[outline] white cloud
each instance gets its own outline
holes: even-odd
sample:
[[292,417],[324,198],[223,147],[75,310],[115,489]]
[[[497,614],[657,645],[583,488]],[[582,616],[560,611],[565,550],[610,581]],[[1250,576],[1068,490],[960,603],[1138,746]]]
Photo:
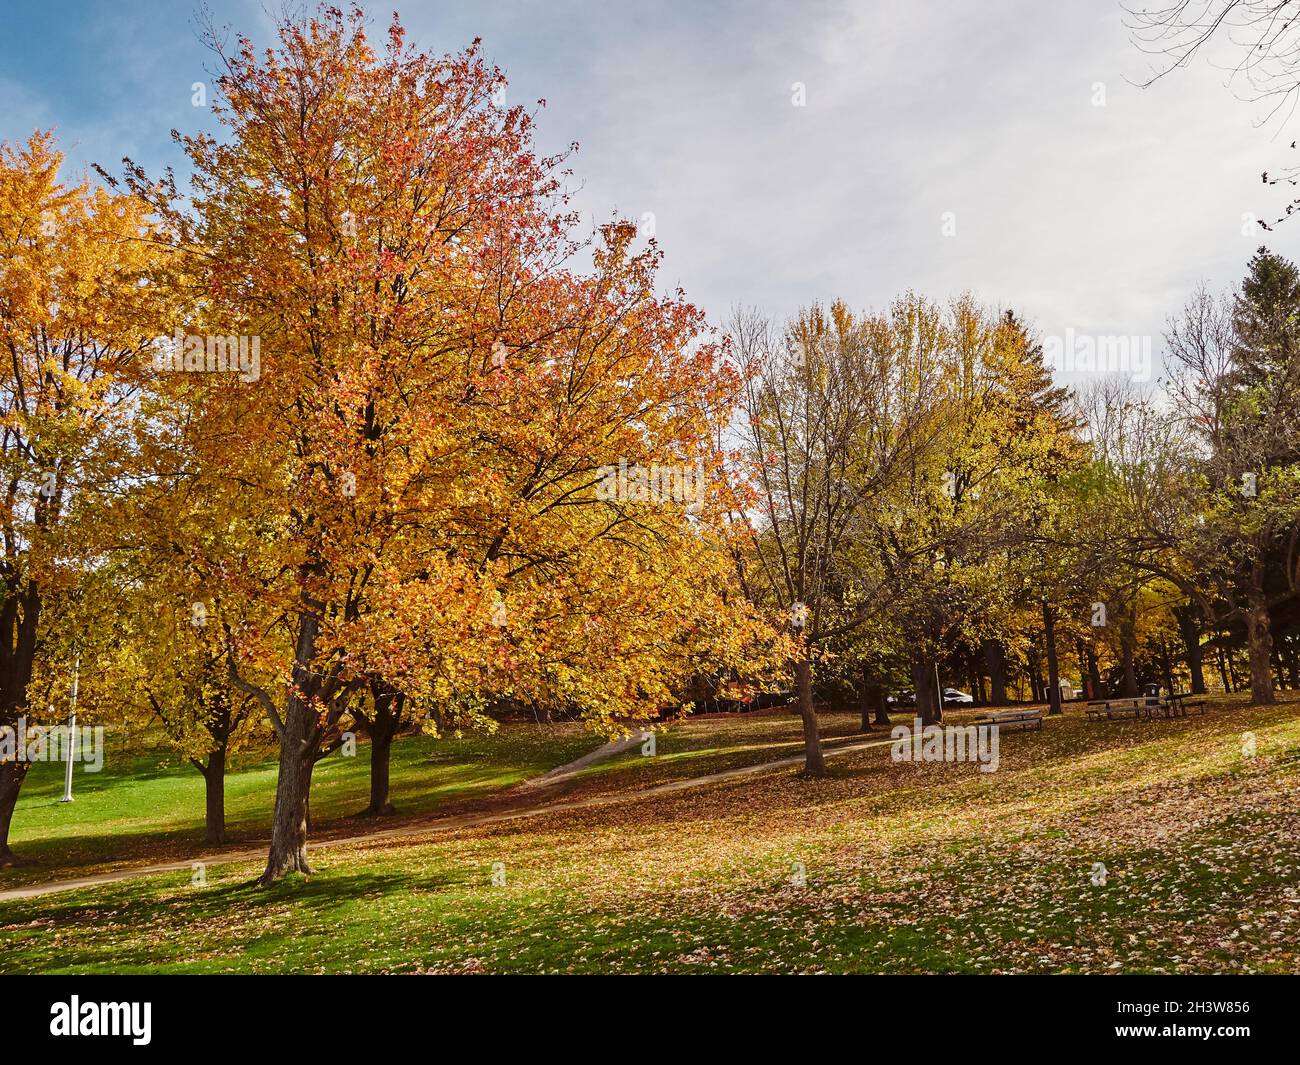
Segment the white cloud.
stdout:
[[[840,297],[859,307],[878,306],[908,287],[942,297],[969,287],[991,303],[1014,307],[1046,332],[1157,334],[1198,278],[1233,284],[1262,235],[1241,232],[1243,214],[1280,212],[1286,194],[1261,186],[1258,173],[1289,163],[1292,136],[1253,128],[1258,109],[1235,99],[1212,67],[1199,62],[1144,92],[1124,80],[1143,76],[1147,61],[1128,41],[1117,2],[1043,4],[1036,0],[934,5],[858,0],[669,5],[655,9],[572,0],[465,5],[400,5],[414,41],[439,52],[460,49],[476,35],[510,78],[510,101],[549,100],[539,122],[543,149],[554,151],[577,139],[578,205],[590,219],[653,212],[665,258],[664,285],[680,285],[717,320],[733,302],[752,302],[784,315],[810,300]],[[88,93],[104,92],[70,117],[63,98],[0,81],[6,129],[58,120],[81,156],[114,162],[125,150],[151,164],[172,157],[165,130],[197,120],[186,100],[200,63],[187,13],[179,8],[139,37],[112,19],[77,62]],[[216,4],[217,18],[266,41],[269,27],[255,0]],[[1296,254],[1297,229],[1285,226],[1266,240],[1282,253]],[[377,37],[388,23],[391,0],[371,5]],[[941,237],[941,215],[956,214],[957,236]],[[806,86],[807,107],[791,106],[793,82]],[[1095,84],[1104,84],[1105,107],[1094,106]]]

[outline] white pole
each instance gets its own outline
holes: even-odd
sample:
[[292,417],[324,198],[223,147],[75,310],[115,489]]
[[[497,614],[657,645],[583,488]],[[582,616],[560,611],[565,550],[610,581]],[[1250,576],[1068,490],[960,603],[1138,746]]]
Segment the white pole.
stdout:
[[79,681],[79,656],[74,665],[74,672],[71,695],[70,721],[68,732],[65,783],[65,792],[61,802],[67,803],[73,801],[72,789],[73,767],[73,756],[77,741],[76,720],[76,709]]
[[935,663],[935,671],[936,693],[941,717],[944,707],[943,694],[937,662]]

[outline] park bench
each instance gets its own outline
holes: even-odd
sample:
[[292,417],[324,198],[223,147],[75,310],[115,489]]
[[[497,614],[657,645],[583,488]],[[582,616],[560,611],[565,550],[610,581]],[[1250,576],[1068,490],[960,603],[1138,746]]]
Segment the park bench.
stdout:
[[1004,729],[1041,729],[1043,725],[1043,713],[1041,709],[1028,709],[991,712],[974,719],[973,724],[978,725],[997,725],[1000,731]]

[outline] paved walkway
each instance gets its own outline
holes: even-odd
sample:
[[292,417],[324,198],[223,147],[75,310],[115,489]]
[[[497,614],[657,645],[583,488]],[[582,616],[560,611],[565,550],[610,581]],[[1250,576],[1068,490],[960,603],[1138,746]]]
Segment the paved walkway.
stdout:
[[[632,793],[624,792],[605,794],[563,802],[540,802],[500,812],[458,815],[413,822],[390,829],[343,837],[323,839],[310,847],[317,852],[335,847],[454,831],[522,819],[547,813],[590,808],[636,801],[795,766],[804,762],[804,754],[792,756],[657,785]],[[211,866],[264,859],[267,847],[264,843],[248,849],[200,854],[183,860],[139,866],[72,879],[53,881],[0,891],[0,901],[38,897],[59,892],[125,881],[168,872],[190,871],[195,862]],[[891,739],[873,739],[831,746],[834,741],[824,742],[824,757],[830,758],[860,750],[891,745]],[[551,772],[558,773],[578,763],[571,763]],[[605,749],[599,748],[584,759],[600,753]],[[633,742],[641,743],[638,735]]]
[[646,732],[642,730],[620,739],[610,741],[575,760],[522,782],[521,788],[549,787],[567,780],[576,775],[589,766],[616,756],[641,745],[645,742]]

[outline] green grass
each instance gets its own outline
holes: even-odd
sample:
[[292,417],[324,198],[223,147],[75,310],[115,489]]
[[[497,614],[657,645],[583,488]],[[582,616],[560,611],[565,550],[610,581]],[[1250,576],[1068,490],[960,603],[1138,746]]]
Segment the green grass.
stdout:
[[[1000,772],[980,775],[972,766],[892,764],[881,748],[835,758],[830,778],[814,781],[785,770],[665,795],[645,797],[645,786],[689,762],[712,769],[798,735],[788,717],[698,720],[660,742],[663,759],[624,760],[583,776],[575,795],[622,789],[623,801],[412,839],[321,847],[313,852],[319,873],[262,890],[249,886],[259,863],[213,866],[202,886],[177,873],[5,904],[0,927],[0,972],[417,972],[440,971],[563,972],[1117,972],[1300,971],[1300,707],[1292,703],[1270,708],[1218,707],[1204,718],[1180,721],[1088,723],[1075,716],[1050,722],[1044,732],[1005,735]],[[1259,757],[1245,761],[1239,743],[1247,729],[1257,736]],[[504,885],[492,884],[494,862],[506,872]],[[852,728],[846,715],[830,718],[833,729]],[[1092,883],[1097,864],[1106,866],[1105,883]]]
[[[198,850],[204,828],[204,782],[196,770],[164,748],[136,753],[113,744],[110,738],[102,772],[75,771],[73,804],[63,804],[64,770],[58,763],[34,763],[23,786],[11,831],[11,847],[31,864],[0,872],[0,888],[39,880],[111,861],[172,857]],[[601,742],[577,725],[540,726],[512,724],[489,736],[403,738],[394,743],[389,790],[400,814],[412,817],[429,816],[487,798],[525,779],[576,758]],[[273,756],[265,755],[233,764],[226,780],[226,824],[232,842],[265,838],[269,832],[277,769]],[[364,809],[369,799],[369,747],[362,742],[352,758],[336,752],[315,767],[311,811],[319,829],[328,830]]]

